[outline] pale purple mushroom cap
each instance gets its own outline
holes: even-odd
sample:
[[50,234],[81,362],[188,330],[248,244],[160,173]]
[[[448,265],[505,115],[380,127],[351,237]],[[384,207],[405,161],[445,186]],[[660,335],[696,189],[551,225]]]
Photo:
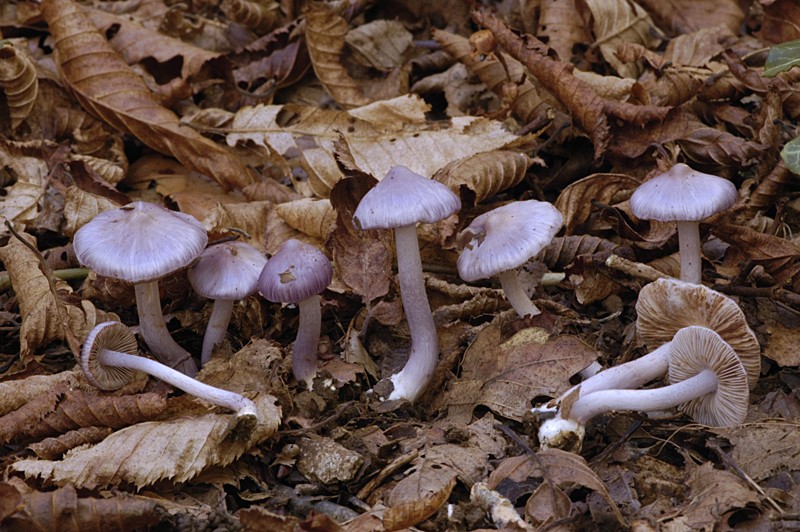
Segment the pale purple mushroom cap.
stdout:
[[494,276],[504,271],[515,269],[523,264],[549,244],[562,225],[563,218],[560,212],[552,204],[535,200],[529,200],[511,203],[494,209],[475,218],[471,224],[458,235],[458,241],[463,247],[458,260],[458,269],[460,277],[465,281],[470,282]]
[[420,175],[403,166],[393,166],[377,185],[364,195],[354,213],[354,217],[362,230],[399,228],[420,223],[433,223],[448,217],[458,211],[461,206],[460,199],[448,187],[441,183]]
[[270,301],[295,304],[312,296],[320,293],[330,284],[333,274],[333,269],[328,257],[314,246],[295,239],[290,239],[285,242],[278,251],[267,262],[258,280],[258,289],[261,295]]
[[226,242],[208,247],[201,254],[197,261],[188,271],[188,278],[194,289],[200,296],[212,299],[227,299],[236,300],[243,299],[257,292],[259,277],[267,261],[265,255],[256,248],[246,243],[240,242]]
[[190,215],[169,210],[158,205],[137,201],[116,209],[101,212],[74,234],[73,244],[78,260],[101,275],[136,283],[152,281],[188,265],[201,253],[206,246],[208,239],[206,230],[200,222]]
[[641,219],[663,221],[700,221],[733,205],[737,198],[737,190],[734,184],[726,179],[697,171],[682,163],[678,163],[668,171],[657,176],[642,184],[635,190],[630,199],[631,210],[635,216]]

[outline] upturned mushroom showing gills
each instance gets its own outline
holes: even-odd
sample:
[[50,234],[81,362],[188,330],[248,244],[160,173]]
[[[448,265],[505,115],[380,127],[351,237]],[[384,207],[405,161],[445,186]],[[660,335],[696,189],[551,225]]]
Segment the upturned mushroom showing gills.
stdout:
[[733,205],[737,197],[737,188],[726,179],[694,170],[685,164],[679,162],[668,171],[653,178],[639,186],[630,198],[631,211],[637,218],[666,222],[675,221],[677,225],[681,265],[681,280],[697,284],[701,283],[701,246],[698,222]]
[[296,380],[305,382],[310,390],[317,371],[317,356],[321,327],[321,318],[320,293],[331,283],[334,269],[326,255],[313,246],[291,238],[269,259],[258,280],[258,292],[269,301],[293,304],[297,304],[299,308],[299,321],[297,334],[292,353],[292,370]]
[[470,225],[458,235],[457,240],[462,249],[457,264],[460,277],[465,281],[472,282],[497,275],[505,295],[519,316],[536,315],[541,312],[530,299],[521,285],[517,269],[549,244],[562,225],[563,219],[561,213],[551,204],[535,200],[528,200],[510,203],[487,212],[475,218]]
[[223,342],[235,301],[245,298],[256,293],[258,280],[267,260],[264,254],[251,245],[241,242],[225,242],[207,247],[197,260],[189,269],[187,274],[190,282],[198,295],[214,300],[211,315],[204,335],[201,359],[201,365],[210,361],[214,348]]
[[166,327],[160,303],[158,279],[190,264],[204,249],[208,240],[206,231],[202,224],[190,215],[172,211],[160,206],[140,201],[136,201],[125,206],[100,213],[76,232],[73,239],[74,250],[79,261],[94,270],[97,274],[130,282],[134,284],[141,333],[147,345],[161,361],[192,377],[197,373],[197,367],[190,354],[175,342]]
[[416,229],[417,223],[433,223],[448,217],[458,211],[461,206],[460,199],[444,185],[420,175],[403,166],[394,166],[377,185],[364,195],[354,214],[354,219],[362,230],[381,229],[394,229],[398,268],[398,277],[403,305],[411,336],[411,346],[409,358],[402,370],[390,378],[394,388],[387,399],[415,401],[427,387],[436,369],[439,351],[438,337],[426,294]]
[[146,373],[207,402],[230,409],[236,413],[238,417],[256,419],[256,406],[251,400],[236,393],[210,386],[158,362],[138,355],[138,348],[135,337],[128,327],[118,322],[105,322],[96,326],[88,335],[83,346],[81,356],[81,368],[91,384],[102,390],[117,390],[132,380],[135,371]]
[[746,371],[735,351],[715,331],[699,326],[689,326],[678,331],[669,347],[669,386],[644,390],[601,390],[580,397],[556,418],[546,421],[540,426],[539,437],[542,447],[553,447],[579,449],[585,430],[586,423],[597,415],[614,411],[636,411],[643,412],[658,411],[676,407],[701,424],[712,426],[732,426],[743,422],[747,414],[749,390]]

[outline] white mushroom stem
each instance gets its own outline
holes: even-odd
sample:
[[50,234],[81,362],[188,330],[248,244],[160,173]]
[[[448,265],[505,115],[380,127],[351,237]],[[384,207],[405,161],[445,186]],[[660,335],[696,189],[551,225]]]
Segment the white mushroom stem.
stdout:
[[535,316],[542,313],[531,300],[528,296],[523,288],[516,270],[506,270],[498,275],[500,283],[506,297],[514,309],[521,318],[527,315]]
[[427,297],[422,271],[422,266],[415,224],[395,229],[395,236],[398,265],[398,275],[403,305],[411,336],[411,346],[409,358],[403,369],[390,378],[395,387],[388,400],[406,399],[412,401],[416,400],[428,385],[435,371],[438,361],[439,348],[437,333]]
[[560,448],[567,446],[579,449],[585,430],[585,426],[590,420],[598,415],[614,411],[628,411],[649,412],[669,409],[715,391],[718,385],[718,377],[712,369],[705,369],[696,375],[680,382],[663,387],[645,390],[607,389],[580,396],[571,406],[567,418],[562,417],[560,411],[557,416],[542,423],[539,429],[539,439],[543,448],[553,447]]
[[161,307],[157,280],[134,284],[140,330],[145,342],[155,355],[167,365],[191,377],[197,374],[197,367],[189,352],[177,344],[170,334],[166,327]]
[[292,369],[294,377],[299,381],[306,381],[307,389],[311,389],[313,381],[317,371],[317,357],[318,347],[321,330],[321,316],[320,295],[315,295],[299,302],[299,321],[297,334],[292,353]]
[[687,282],[695,284],[700,284],[702,279],[701,262],[701,247],[699,231],[699,223],[695,221],[678,221],[677,226],[680,251],[681,271],[681,280]]
[[163,381],[189,394],[216,405],[224,407],[236,412],[237,416],[256,416],[256,406],[251,400],[236,393],[210,386],[156,361],[138,356],[106,349],[101,349],[97,356],[98,363],[105,366],[126,368],[146,373]]
[[234,300],[230,299],[216,299],[213,304],[211,313],[204,336],[201,357],[201,365],[204,365],[211,360],[214,349],[221,344],[225,336],[232,312],[233,308]]

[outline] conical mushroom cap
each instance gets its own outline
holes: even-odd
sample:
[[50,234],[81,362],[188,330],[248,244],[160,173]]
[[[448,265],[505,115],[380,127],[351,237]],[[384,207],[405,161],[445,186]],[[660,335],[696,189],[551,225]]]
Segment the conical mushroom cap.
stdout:
[[730,426],[740,424],[746,419],[749,398],[748,375],[737,354],[717,333],[708,328],[697,326],[690,326],[677,331],[669,351],[669,380],[671,384],[683,381],[707,369],[712,369],[717,376],[718,381],[717,390],[678,406],[679,409],[701,424],[712,426]]
[[106,349],[138,356],[138,346],[134,335],[126,325],[116,322],[104,322],[94,327],[85,340],[81,354],[81,367],[89,382],[93,385],[103,390],[116,390],[130,382],[133,378],[135,371],[130,369],[113,366],[106,366],[98,362],[97,355],[101,350]]
[[200,255],[198,259],[188,271],[187,275],[194,289],[200,296],[212,299],[220,299],[239,300],[256,293],[258,280],[267,260],[264,254],[254,247],[244,242],[227,242],[207,247]]
[[391,168],[385,177],[373,188],[364,195],[354,213],[355,220],[363,230],[378,229],[390,229],[423,223],[433,223],[456,213],[461,207],[460,200],[448,187],[441,183],[420,175],[403,166],[396,166]]
[[328,258],[322,252],[312,245],[291,238],[285,242],[278,251],[267,262],[258,280],[258,289],[261,295],[271,302],[297,303],[322,292],[331,282],[333,273],[333,268]]
[[635,216],[641,219],[664,221],[700,221],[733,205],[737,197],[737,190],[733,183],[721,177],[700,172],[682,163],[678,163],[668,171],[653,178],[639,186],[634,192],[630,199],[631,210]]
[[646,285],[640,292],[636,305],[638,317],[636,324],[637,331],[643,341],[651,350],[671,340],[680,329],[693,325],[706,327],[718,333],[738,354],[747,372],[750,388],[754,387],[759,377],[761,364],[761,348],[754,333],[749,327],[742,311],[734,301],[722,294],[704,286],[673,279],[664,278]]
[[169,210],[158,205],[137,201],[120,208],[101,212],[74,234],[73,244],[78,260],[99,274],[135,283],[154,280],[186,266],[202,252],[208,241],[207,232],[201,223],[190,215]]
[[471,224],[458,235],[459,244],[463,247],[458,260],[459,277],[468,282],[491,277],[505,271],[517,268],[536,255],[549,244],[563,223],[563,216],[551,203],[529,200],[510,203],[487,212],[475,218]]

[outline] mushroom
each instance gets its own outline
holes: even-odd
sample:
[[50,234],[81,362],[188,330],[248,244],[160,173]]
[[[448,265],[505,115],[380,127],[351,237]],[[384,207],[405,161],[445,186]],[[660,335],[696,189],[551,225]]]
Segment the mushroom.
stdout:
[[516,269],[547,246],[561,227],[563,220],[561,213],[551,204],[535,200],[529,200],[510,203],[487,212],[475,218],[470,225],[458,235],[457,241],[463,248],[458,259],[459,276],[465,281],[472,282],[497,275],[507,298],[520,317],[540,314],[539,310],[524,291]]
[[[684,327],[695,325],[706,327],[715,331],[734,349],[746,370],[750,388],[754,388],[760,373],[760,346],[754,332],[750,328],[742,311],[734,301],[722,294],[702,285],[684,282],[676,279],[663,278],[646,285],[640,292],[636,307],[638,315],[636,325],[638,334],[647,346],[654,350],[646,355],[632,361],[606,369],[576,385],[549,404],[559,404],[577,392],[581,397],[604,389],[630,389],[637,388],[667,373],[669,348],[675,334]],[[552,407],[534,408],[534,412],[552,411]]]
[[391,168],[384,178],[362,198],[354,213],[354,219],[362,230],[379,229],[394,229],[398,267],[398,276],[403,305],[411,336],[411,346],[409,358],[403,369],[389,378],[395,387],[387,399],[392,400],[405,399],[415,401],[425,389],[433,375],[437,364],[439,350],[437,333],[426,294],[416,228],[417,223],[433,223],[452,215],[460,209],[460,199],[446,186],[438,182],[424,177],[403,166],[396,166]]
[[681,280],[697,284],[701,283],[701,248],[699,230],[699,221],[728,208],[734,203],[737,197],[737,189],[729,180],[720,177],[699,172],[682,163],[678,163],[668,171],[653,178],[638,187],[630,199],[631,212],[640,219],[656,220],[664,222],[675,221],[677,224],[681,263]]
[[305,382],[310,390],[317,370],[317,355],[321,326],[320,293],[330,284],[333,274],[333,268],[328,258],[319,250],[311,245],[295,239],[288,239],[269,260],[259,276],[258,287],[260,294],[268,300],[274,302],[297,304],[299,308],[299,324],[292,354],[292,370],[296,380]]
[[213,404],[225,407],[235,412],[239,418],[252,418],[253,422],[257,418],[255,405],[251,400],[236,393],[210,386],[156,361],[138,355],[138,348],[135,337],[128,327],[118,322],[103,322],[94,327],[85,340],[81,354],[81,368],[91,384],[102,390],[117,390],[132,380],[135,371],[144,372],[192,395]]
[[168,365],[190,376],[194,376],[198,369],[190,354],[175,342],[166,327],[160,303],[158,279],[190,264],[204,250],[208,239],[206,230],[200,222],[190,215],[169,210],[160,206],[140,201],[136,201],[117,209],[108,210],[100,213],[76,232],[73,239],[74,250],[79,261],[92,269],[98,274],[134,283],[140,329],[145,342],[157,357]]
[[701,424],[712,426],[731,426],[744,422],[747,412],[749,390],[747,373],[737,353],[713,330],[700,326],[689,326],[678,331],[670,344],[668,353],[670,385],[654,389],[640,390],[607,389],[580,396],[561,416],[544,422],[539,429],[540,444],[544,447],[566,447],[578,448],[584,433],[586,423],[597,415],[613,411],[657,411],[676,407]]
[[202,252],[197,260],[188,270],[188,278],[194,289],[200,296],[215,300],[204,336],[201,358],[201,365],[209,361],[216,346],[222,343],[231,315],[234,301],[245,298],[256,293],[259,276],[267,261],[263,253],[251,245],[241,242],[226,242],[208,247]]

